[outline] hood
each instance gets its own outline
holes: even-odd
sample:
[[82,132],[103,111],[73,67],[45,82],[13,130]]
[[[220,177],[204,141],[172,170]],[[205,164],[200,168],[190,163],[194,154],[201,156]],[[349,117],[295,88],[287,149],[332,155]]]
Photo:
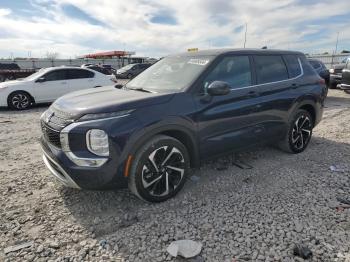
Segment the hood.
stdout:
[[13,86],[21,84],[25,82],[24,80],[10,80],[12,81],[1,82],[0,84],[0,88],[6,87]]
[[340,63],[342,64],[336,64],[331,67],[331,68],[336,69],[343,69],[344,68],[346,64],[344,63]]
[[150,93],[125,89],[118,89],[113,86],[109,87],[103,87],[78,91],[70,93],[59,98],[53,103],[52,107],[64,112],[67,112],[76,118],[89,113],[104,113],[122,111],[120,110],[138,109],[145,106],[164,103],[170,100],[175,94],[168,94]]

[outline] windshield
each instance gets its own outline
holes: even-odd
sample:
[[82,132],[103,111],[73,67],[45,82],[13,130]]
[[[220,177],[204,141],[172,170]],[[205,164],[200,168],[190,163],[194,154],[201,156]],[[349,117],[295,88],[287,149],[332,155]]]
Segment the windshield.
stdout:
[[167,57],[161,60],[144,71],[132,80],[126,84],[126,88],[134,89],[141,88],[157,92],[165,92],[182,90],[190,85],[209,64],[214,58],[214,56],[196,56],[192,57],[186,56],[178,56],[176,57]]
[[27,80],[30,81],[34,80],[38,77],[42,75],[44,74],[42,73],[44,73],[48,70],[45,68],[43,68],[41,69],[35,73],[34,73],[23,79],[23,80]]

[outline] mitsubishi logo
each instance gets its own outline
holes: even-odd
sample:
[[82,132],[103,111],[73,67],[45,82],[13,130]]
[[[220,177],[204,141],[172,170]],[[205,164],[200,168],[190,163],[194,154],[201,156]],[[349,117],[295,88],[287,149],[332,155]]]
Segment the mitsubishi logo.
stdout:
[[54,115],[54,112],[52,112],[48,113],[45,117],[45,122],[48,123]]

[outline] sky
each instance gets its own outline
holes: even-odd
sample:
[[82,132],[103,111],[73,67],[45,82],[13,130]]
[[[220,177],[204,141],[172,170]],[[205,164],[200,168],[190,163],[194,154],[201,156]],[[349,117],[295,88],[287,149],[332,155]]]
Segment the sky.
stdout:
[[95,52],[115,50],[135,51],[137,56],[160,57],[173,53],[184,52],[189,48],[209,49],[214,48],[242,48],[244,44],[244,37],[247,24],[246,48],[259,48],[263,47],[296,50],[310,53],[333,52],[336,44],[337,32],[339,32],[338,51],[350,49],[350,1],[346,0],[335,1],[327,0],[233,0],[111,0],[0,0],[0,57],[45,57],[50,53],[57,53],[60,58],[71,58]]

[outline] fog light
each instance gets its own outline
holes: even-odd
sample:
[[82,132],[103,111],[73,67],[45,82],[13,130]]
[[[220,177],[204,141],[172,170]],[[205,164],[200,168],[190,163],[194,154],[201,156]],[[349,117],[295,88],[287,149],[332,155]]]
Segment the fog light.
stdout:
[[108,136],[105,131],[98,129],[90,129],[86,134],[86,141],[88,150],[93,153],[99,156],[109,156],[109,149]]

